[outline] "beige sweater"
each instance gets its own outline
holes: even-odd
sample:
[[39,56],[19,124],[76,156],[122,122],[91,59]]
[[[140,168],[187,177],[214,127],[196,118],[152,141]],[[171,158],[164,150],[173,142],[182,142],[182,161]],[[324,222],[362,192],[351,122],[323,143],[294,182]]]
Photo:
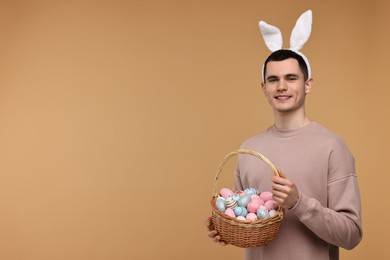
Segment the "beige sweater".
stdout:
[[[334,260],[339,259],[338,247],[352,249],[362,240],[361,211],[359,189],[355,172],[354,159],[345,143],[341,138],[317,123],[313,122],[301,129],[283,131],[272,127],[244,142],[240,148],[258,151],[264,155],[291,180],[296,184],[300,192],[300,198],[294,208],[285,211],[285,217],[282,222],[279,234],[273,242],[265,247],[245,249],[245,260],[284,260],[288,259],[295,260]],[[239,155],[236,176],[235,189],[243,189],[249,187],[259,188],[260,191],[271,190],[271,179],[272,173],[266,164],[256,157],[249,155]]]

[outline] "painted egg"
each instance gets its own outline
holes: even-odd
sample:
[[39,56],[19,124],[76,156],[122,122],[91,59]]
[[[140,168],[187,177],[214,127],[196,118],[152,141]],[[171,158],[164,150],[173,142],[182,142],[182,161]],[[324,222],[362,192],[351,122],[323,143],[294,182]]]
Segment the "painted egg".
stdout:
[[237,206],[239,207],[234,208],[234,212],[236,216],[244,216],[244,217],[246,216],[248,212],[246,208],[241,206]]
[[241,197],[240,197],[237,202],[239,206],[246,207],[251,200],[251,196],[249,195],[245,195]]
[[233,218],[235,218],[236,217],[234,212],[233,209],[229,208],[228,207],[224,213],[229,216]]
[[260,209],[268,210],[264,205],[260,205],[259,208]]
[[253,202],[254,202],[260,205],[264,205],[264,201],[259,197],[255,197],[257,198],[254,198],[250,201]]
[[265,192],[260,193],[260,195],[259,195],[262,200],[265,201],[271,200],[273,195],[272,192],[268,191],[263,191]]
[[272,217],[276,215],[277,213],[277,211],[273,209],[269,211],[270,218],[271,217]]
[[247,219],[243,216],[237,216],[236,219],[241,220],[247,221],[245,220]]
[[252,195],[260,193],[259,192],[257,189],[253,188],[247,188],[243,190],[245,191],[244,192],[249,195]]
[[257,212],[257,215],[258,219],[264,219],[269,217],[269,214],[267,210],[265,209],[263,209],[259,208]]
[[228,199],[229,197],[235,199],[233,200],[238,201],[240,198],[240,196],[236,194],[232,194],[234,195],[230,195],[229,194]]
[[256,214],[254,213],[248,213],[246,217],[247,220],[253,221],[258,219]]
[[237,201],[231,197],[227,197],[225,201],[225,207],[228,208],[235,209],[233,208],[237,207]]
[[225,203],[225,199],[222,197],[218,197],[215,203],[218,210],[222,212],[225,212],[226,208]]
[[250,201],[252,202],[248,203],[247,208],[248,212],[252,213],[256,213],[260,206],[260,204],[255,201]]
[[226,199],[227,197],[234,194],[234,193],[231,189],[227,188],[222,188],[220,191],[220,195],[224,198]]
[[266,201],[264,205],[268,210],[275,209],[275,210],[279,208],[279,204],[275,201],[273,200],[270,200]]
[[251,197],[252,199],[259,198],[260,198],[258,194],[252,194]]

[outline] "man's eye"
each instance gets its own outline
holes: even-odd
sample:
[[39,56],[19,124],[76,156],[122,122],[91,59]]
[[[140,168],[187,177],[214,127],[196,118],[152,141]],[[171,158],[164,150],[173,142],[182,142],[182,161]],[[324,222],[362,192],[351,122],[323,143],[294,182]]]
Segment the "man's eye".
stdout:
[[294,81],[298,79],[295,77],[288,77],[288,81]]

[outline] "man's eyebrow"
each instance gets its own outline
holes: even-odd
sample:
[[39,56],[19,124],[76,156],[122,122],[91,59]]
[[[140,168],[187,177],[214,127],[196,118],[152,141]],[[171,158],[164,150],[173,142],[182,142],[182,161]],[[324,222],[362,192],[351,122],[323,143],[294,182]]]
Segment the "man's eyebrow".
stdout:
[[278,79],[279,78],[275,75],[271,75],[267,77],[266,80],[274,79]]
[[290,73],[291,74],[286,74],[285,77],[294,77],[299,78],[299,75],[298,74]]

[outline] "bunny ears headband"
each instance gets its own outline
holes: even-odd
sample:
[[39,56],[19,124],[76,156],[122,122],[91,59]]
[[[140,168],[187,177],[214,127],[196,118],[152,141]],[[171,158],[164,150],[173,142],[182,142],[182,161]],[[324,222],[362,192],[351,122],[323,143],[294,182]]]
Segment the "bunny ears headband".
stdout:
[[[308,10],[301,15],[298,19],[295,26],[292,31],[290,39],[290,49],[302,57],[307,65],[309,79],[311,76],[311,69],[308,60],[303,53],[298,51],[302,48],[309,38],[311,33],[312,21],[312,11]],[[277,27],[270,25],[263,21],[260,21],[259,24],[260,30],[266,45],[272,52],[282,49],[282,36],[281,31]],[[264,64],[263,67],[263,71],[262,75],[264,75]]]

